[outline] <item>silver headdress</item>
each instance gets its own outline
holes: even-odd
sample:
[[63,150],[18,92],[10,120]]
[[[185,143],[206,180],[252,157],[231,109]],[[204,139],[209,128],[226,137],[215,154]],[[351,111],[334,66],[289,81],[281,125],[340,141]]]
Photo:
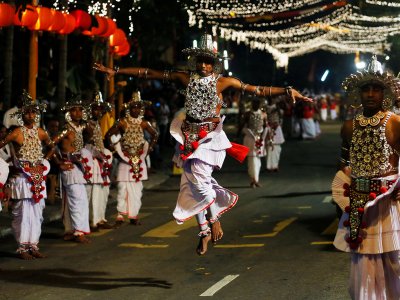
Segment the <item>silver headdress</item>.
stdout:
[[384,73],[382,65],[377,59],[376,55],[374,55],[371,61],[365,69],[349,76],[343,81],[342,86],[348,96],[351,105],[357,106],[361,106],[360,89],[367,84],[376,84],[381,85],[384,89],[384,102],[385,106],[384,109],[391,109],[393,105],[393,102],[397,100],[400,96],[400,79],[392,74],[386,71]]
[[11,114],[11,118],[16,118],[19,124],[21,125],[23,124],[22,119],[22,115],[28,110],[34,110],[38,113],[37,118],[37,122],[40,118],[39,114],[44,111],[45,113],[47,105],[42,103],[38,103],[36,99],[35,101],[30,94],[25,90],[23,90],[23,92],[21,96],[20,103],[18,106],[18,110],[15,113]]
[[65,112],[65,120],[69,122],[71,121],[70,113],[69,110],[75,107],[81,107],[83,110],[83,114],[82,118],[85,122],[87,120],[88,116],[87,110],[87,106],[82,100],[80,95],[76,95],[71,98],[71,99],[67,101],[63,107],[61,109],[62,112]]
[[212,59],[213,63],[213,71],[216,73],[220,73],[222,69],[221,58],[218,54],[217,50],[214,46],[213,40],[211,35],[207,34],[203,34],[200,38],[199,47],[187,48],[182,50],[182,54],[183,53],[188,56],[188,66],[189,70],[194,71],[196,70],[196,59],[199,57],[204,57]]
[[138,91],[135,92],[133,92],[132,95],[131,100],[128,102],[123,104],[123,108],[126,109],[127,109],[134,106],[138,106],[143,107],[147,105],[151,105],[151,101],[141,99],[141,93]]
[[97,91],[95,94],[93,102],[90,103],[90,106],[91,108],[99,106],[100,107],[106,112],[110,112],[112,109],[112,104],[104,101],[102,95],[100,91]]

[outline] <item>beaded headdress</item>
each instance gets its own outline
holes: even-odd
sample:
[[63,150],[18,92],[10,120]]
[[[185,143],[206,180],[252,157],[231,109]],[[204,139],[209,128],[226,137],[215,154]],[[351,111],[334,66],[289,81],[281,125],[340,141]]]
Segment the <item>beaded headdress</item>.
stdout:
[[103,99],[102,95],[100,91],[96,91],[95,94],[93,102],[90,103],[90,108],[96,107],[98,106],[102,108],[105,112],[109,112],[112,110],[112,106],[111,103],[105,102]]
[[207,34],[203,34],[200,38],[199,47],[195,47],[183,49],[182,53],[188,56],[188,66],[189,70],[194,71],[196,70],[196,59],[199,57],[204,57],[209,58],[213,60],[213,71],[216,73],[220,73],[222,68],[220,60],[221,59],[218,54],[217,50],[214,46],[213,40],[211,35]]
[[142,99],[139,91],[135,91],[137,92],[133,92],[132,95],[131,100],[128,102],[123,104],[125,110],[132,107],[135,106],[145,107],[143,106],[150,105],[151,103],[151,101],[145,100]]
[[361,105],[360,90],[362,87],[368,84],[377,84],[383,87],[384,91],[384,102],[386,102],[386,109],[391,109],[394,101],[397,101],[400,96],[400,79],[392,74],[386,71],[384,73],[382,65],[377,59],[376,55],[374,55],[371,60],[367,67],[363,71],[359,71],[355,74],[352,74],[343,81],[342,86],[346,93],[351,104],[357,106]]
[[[11,117],[17,119],[19,124],[23,124],[22,120],[22,116],[27,110],[32,109],[36,111],[38,113],[45,112],[46,110],[47,105],[42,103],[39,103],[35,100],[32,97],[26,90],[23,90],[23,92],[20,99],[20,104],[18,105],[18,109],[15,113],[11,114]],[[39,116],[36,117],[39,119]]]
[[88,115],[86,110],[87,108],[82,100],[80,95],[76,95],[71,98],[71,99],[67,101],[63,107],[61,109],[62,112],[65,112],[65,119],[68,121],[72,120],[71,119],[69,110],[75,107],[81,107],[83,110],[83,114],[82,119],[86,121]]

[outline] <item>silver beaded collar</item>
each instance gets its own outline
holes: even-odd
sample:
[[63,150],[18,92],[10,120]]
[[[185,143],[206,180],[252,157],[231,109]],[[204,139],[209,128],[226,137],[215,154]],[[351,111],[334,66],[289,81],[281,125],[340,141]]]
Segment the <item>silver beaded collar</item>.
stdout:
[[77,126],[71,122],[67,122],[67,126],[75,132],[75,138],[73,142],[72,141],[72,145],[75,149],[75,152],[80,152],[83,147],[84,147],[83,134],[82,135],[83,130],[86,126],[86,124],[81,125],[83,124]]
[[100,125],[98,121],[92,120],[91,122],[93,125],[94,126],[93,131],[93,144],[97,150],[102,151],[104,150],[103,136],[102,134]]
[[197,120],[203,120],[211,117],[215,117],[217,105],[222,104],[222,100],[218,97],[216,85],[218,80],[219,76],[211,75],[206,77],[202,77],[195,73],[190,75],[190,81],[186,89],[186,99],[185,106],[187,115]]
[[137,155],[138,151],[142,150],[145,141],[144,136],[143,130],[141,126],[142,121],[142,117],[134,118],[128,115],[126,118],[127,125],[128,125],[121,139],[121,144],[123,151],[127,152],[131,155]]
[[263,132],[264,127],[263,126],[263,119],[262,112],[259,108],[257,111],[251,111],[250,114],[248,124],[248,128],[252,131],[254,135],[258,135]]
[[38,127],[35,126],[31,129],[22,126],[21,129],[23,136],[23,143],[19,150],[17,154],[18,159],[22,161],[26,161],[30,162],[34,164],[42,161],[43,157],[41,140],[40,142],[38,131]]

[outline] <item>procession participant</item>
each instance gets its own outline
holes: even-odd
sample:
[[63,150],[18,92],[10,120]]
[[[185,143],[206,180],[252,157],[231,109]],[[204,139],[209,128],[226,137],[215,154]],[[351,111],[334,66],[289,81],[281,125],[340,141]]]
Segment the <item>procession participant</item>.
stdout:
[[264,157],[266,153],[265,148],[265,140],[268,132],[267,121],[267,115],[260,108],[260,99],[254,98],[251,103],[251,110],[244,113],[239,124],[238,133],[242,132],[244,136],[243,144],[250,149],[247,156],[248,168],[248,172],[250,179],[250,186],[253,188],[261,186],[259,182],[259,175],[261,167],[261,157]]
[[361,103],[364,110],[352,119],[344,122],[341,132],[342,144],[339,170],[332,184],[333,199],[343,210],[334,244],[337,249],[351,253],[350,292],[352,299],[400,299],[400,195],[399,190],[400,184],[398,171],[400,144],[400,117],[389,111],[392,107],[394,102],[400,95],[400,79],[383,70],[375,55],[366,69],[345,79],[343,86],[352,104]]
[[301,121],[301,137],[305,140],[312,140],[316,138],[316,129],[314,119],[314,107],[313,103],[302,103],[301,110],[302,108],[302,113],[300,123]]
[[320,102],[320,114],[322,122],[323,122],[327,121],[328,115],[328,108],[327,97],[324,95],[322,95]]
[[91,231],[98,231],[98,229],[110,229],[113,227],[108,224],[105,216],[110,189],[110,173],[112,166],[112,154],[108,149],[104,147],[103,137],[100,125],[100,121],[105,112],[110,112],[112,108],[111,104],[103,101],[101,93],[97,91],[94,101],[90,103],[90,117],[88,123],[88,127],[90,130],[89,137],[86,141],[85,148],[91,152],[93,159],[92,177],[90,182],[86,184],[86,188],[90,206],[90,212],[89,216],[91,228]]
[[[28,93],[24,91],[21,98],[22,102],[20,106],[13,116],[17,120],[20,125],[0,141],[0,148],[10,143],[14,147],[15,155],[13,158],[13,166],[14,172],[11,174],[8,182],[10,187],[10,198],[12,202],[12,213],[13,217],[12,226],[13,232],[18,245],[17,253],[20,258],[26,260],[47,257],[39,251],[38,245],[41,232],[41,226],[43,219],[43,210],[45,206],[46,191],[45,186],[45,177],[49,170],[50,166],[47,158],[53,154],[52,150],[53,144],[46,131],[36,126],[37,119],[40,112],[45,110],[46,105],[36,103]],[[49,146],[49,150],[44,158],[44,145]],[[3,165],[1,169],[3,172]]]
[[[116,226],[120,226],[124,221],[124,216],[127,216],[132,225],[141,225],[138,214],[142,204],[141,200],[142,196],[143,185],[142,181],[148,179],[147,168],[145,162],[146,156],[150,153],[157,142],[158,133],[149,122],[143,119],[145,103],[141,98],[140,92],[135,92],[129,102],[125,104],[126,115],[115,123],[113,127],[107,132],[106,137],[111,144],[114,144],[114,147],[120,158],[118,166],[117,176],[116,180],[118,184],[117,202],[117,209],[118,213],[116,221]],[[150,144],[144,139],[144,130],[151,136]],[[117,143],[113,142],[112,136],[122,135]]]
[[[196,215],[200,230],[200,241],[196,250],[199,255],[205,254],[207,250],[207,245],[210,240],[216,241],[222,238],[223,234],[219,218],[224,213],[236,204],[238,196],[230,191],[220,186],[212,176],[213,170],[221,168],[227,151],[238,156],[242,161],[247,153],[240,145],[230,143],[222,128],[224,118],[220,116],[220,110],[223,104],[222,92],[229,88],[244,92],[249,92],[262,97],[287,94],[292,100],[310,100],[291,87],[284,88],[272,87],[262,87],[245,84],[238,79],[231,77],[224,77],[219,74],[221,70],[220,59],[213,46],[212,36],[208,35],[202,35],[199,48],[190,48],[183,51],[185,55],[189,56],[188,66],[189,72],[180,72],[160,71],[144,68],[129,68],[113,69],[107,68],[100,64],[95,64],[94,68],[106,73],[109,78],[118,73],[142,78],[180,81],[186,88],[186,119],[183,121],[179,119],[174,119],[169,130],[178,143],[177,152],[173,160],[184,169],[181,179],[181,185],[176,207],[173,214],[179,225]],[[209,220],[205,219],[207,210]],[[212,229],[208,226],[210,221]]]
[[90,152],[84,148],[83,132],[87,125],[87,115],[82,101],[79,96],[75,96],[72,100],[68,101],[62,109],[65,113],[65,130],[60,140],[59,147],[60,151],[58,159],[58,163],[61,170],[61,177],[63,189],[63,221],[65,228],[64,240],[72,240],[81,243],[87,243],[91,241],[84,236],[90,234],[89,219],[89,206],[85,184],[91,181],[92,173],[93,159]]
[[281,126],[282,120],[282,114],[280,108],[276,103],[279,99],[274,99],[272,104],[267,106],[267,115],[269,130],[267,137],[267,145],[266,170],[272,172],[279,172],[279,165],[280,157],[282,149],[281,146],[285,141]]

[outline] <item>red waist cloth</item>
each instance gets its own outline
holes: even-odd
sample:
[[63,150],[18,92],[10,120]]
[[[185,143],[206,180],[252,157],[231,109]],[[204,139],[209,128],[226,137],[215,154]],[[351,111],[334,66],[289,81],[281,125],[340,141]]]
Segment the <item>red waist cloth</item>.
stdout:
[[237,160],[242,164],[247,155],[249,151],[249,148],[243,145],[231,142],[232,146],[231,148],[226,149],[226,153],[232,157]]

